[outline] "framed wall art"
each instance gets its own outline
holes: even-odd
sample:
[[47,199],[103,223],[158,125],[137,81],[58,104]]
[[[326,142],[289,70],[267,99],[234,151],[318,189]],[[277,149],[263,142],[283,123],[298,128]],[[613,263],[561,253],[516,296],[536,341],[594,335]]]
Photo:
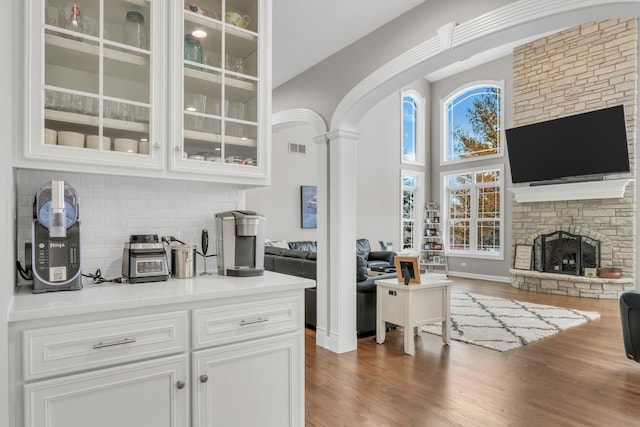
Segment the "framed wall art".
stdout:
[[301,226],[303,229],[308,228],[317,228],[317,186],[303,186],[301,188]]

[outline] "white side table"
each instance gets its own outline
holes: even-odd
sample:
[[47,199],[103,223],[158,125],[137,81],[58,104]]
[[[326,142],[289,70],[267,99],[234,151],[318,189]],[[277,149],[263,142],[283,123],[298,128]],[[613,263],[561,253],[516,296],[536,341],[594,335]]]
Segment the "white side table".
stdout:
[[447,346],[450,342],[450,289],[451,281],[439,279],[423,279],[420,285],[413,284],[407,285],[397,283],[397,279],[385,279],[376,281],[377,288],[376,333],[376,342],[381,345],[385,340],[385,321],[404,327],[404,350],[406,354],[415,355],[414,335],[420,335],[421,326],[442,321],[442,340]]

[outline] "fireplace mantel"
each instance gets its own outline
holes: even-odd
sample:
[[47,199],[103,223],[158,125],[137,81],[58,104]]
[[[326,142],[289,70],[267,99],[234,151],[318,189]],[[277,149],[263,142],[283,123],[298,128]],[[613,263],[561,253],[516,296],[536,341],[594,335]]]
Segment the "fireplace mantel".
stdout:
[[620,198],[624,197],[625,188],[633,180],[629,179],[618,179],[614,180],[609,180],[546,185],[514,187],[508,189],[516,195],[516,201],[520,203],[529,202],[572,200],[604,199],[613,198]]

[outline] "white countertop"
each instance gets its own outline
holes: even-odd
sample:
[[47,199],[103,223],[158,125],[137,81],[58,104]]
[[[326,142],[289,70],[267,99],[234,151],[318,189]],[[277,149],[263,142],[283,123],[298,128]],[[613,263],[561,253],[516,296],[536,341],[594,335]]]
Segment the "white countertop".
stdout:
[[20,321],[134,308],[150,307],[161,305],[247,295],[256,295],[274,292],[306,288],[315,286],[315,281],[294,276],[265,271],[263,276],[249,277],[240,277],[222,276],[215,273],[208,276],[198,276],[188,279],[170,279],[164,282],[155,282],[131,284],[104,283],[100,284],[84,284],[83,290],[51,292],[33,294],[31,286],[19,286],[12,300],[7,316],[8,322]]

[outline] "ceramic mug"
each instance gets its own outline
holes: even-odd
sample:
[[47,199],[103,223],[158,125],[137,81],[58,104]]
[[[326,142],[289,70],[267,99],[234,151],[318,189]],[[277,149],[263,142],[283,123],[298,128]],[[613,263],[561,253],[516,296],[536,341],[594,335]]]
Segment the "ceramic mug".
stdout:
[[251,18],[247,15],[242,15],[236,12],[232,11],[227,11],[225,15],[225,21],[230,24],[242,28],[246,28],[249,24]]

